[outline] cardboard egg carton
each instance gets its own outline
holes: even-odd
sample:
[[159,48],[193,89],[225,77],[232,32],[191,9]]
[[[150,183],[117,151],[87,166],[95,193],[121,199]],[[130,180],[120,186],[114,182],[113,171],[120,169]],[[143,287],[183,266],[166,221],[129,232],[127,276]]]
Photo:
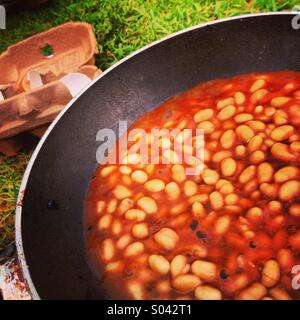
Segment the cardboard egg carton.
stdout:
[[[33,130],[51,122],[70,100],[75,96],[91,81],[102,72],[95,65],[95,56],[98,52],[96,39],[91,25],[79,22],[70,22],[33,36],[8,48],[5,52],[0,55],[0,151],[10,156],[15,152],[17,143],[12,137],[26,131]],[[40,135],[43,130],[35,130],[34,135]]]

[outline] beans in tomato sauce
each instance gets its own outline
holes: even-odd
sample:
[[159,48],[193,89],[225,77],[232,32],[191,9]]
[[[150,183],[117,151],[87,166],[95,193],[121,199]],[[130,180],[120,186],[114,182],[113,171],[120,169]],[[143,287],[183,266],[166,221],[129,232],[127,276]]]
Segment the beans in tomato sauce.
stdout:
[[[204,170],[199,174],[192,176],[185,173],[186,164],[176,163],[176,154],[169,152],[163,155],[172,160],[169,164],[137,164],[100,165],[90,186],[86,202],[85,221],[88,251],[92,264],[104,275],[103,280],[116,296],[131,299],[247,299],[265,300],[276,299],[300,299],[300,292],[292,288],[292,268],[300,262],[300,73],[286,71],[243,75],[228,79],[211,81],[199,85],[170,99],[154,110],[137,120],[133,126],[148,131],[153,128],[199,128],[204,130],[205,144]],[[160,144],[162,148],[171,146],[174,142],[162,137]],[[135,161],[139,155],[132,153],[130,157]],[[180,141],[186,137],[179,136]]]

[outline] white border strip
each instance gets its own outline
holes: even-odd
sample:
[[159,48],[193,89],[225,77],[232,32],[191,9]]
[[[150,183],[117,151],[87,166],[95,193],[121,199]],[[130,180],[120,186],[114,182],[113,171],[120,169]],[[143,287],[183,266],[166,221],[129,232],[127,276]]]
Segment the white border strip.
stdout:
[[95,79],[73,99],[65,107],[58,115],[48,128],[35,149],[25,171],[20,188],[17,201],[15,226],[16,240],[16,244],[18,256],[23,271],[24,277],[28,284],[33,299],[41,300],[38,294],[31,278],[28,265],[27,265],[22,242],[21,225],[23,196],[31,170],[40,150],[48,136],[55,126],[76,100],[96,82],[121,64],[137,55],[138,54],[164,41],[193,30],[199,29],[207,26],[229,21],[261,16],[278,15],[295,15],[295,12],[267,12],[265,13],[249,14],[231,17],[208,22],[184,29],[174,33],[152,43],[147,45],[124,58],[106,70]]

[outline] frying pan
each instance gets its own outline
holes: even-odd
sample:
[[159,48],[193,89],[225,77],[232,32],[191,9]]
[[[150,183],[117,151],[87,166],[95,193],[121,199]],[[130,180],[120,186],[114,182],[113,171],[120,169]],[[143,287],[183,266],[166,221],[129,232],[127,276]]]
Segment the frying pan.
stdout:
[[209,23],[184,30],[148,46],[119,62],[105,72],[65,108],[48,130],[37,147],[28,166],[21,186],[17,208],[16,225],[16,234],[18,254],[27,281],[34,298],[51,299],[111,299],[110,292],[104,288],[96,273],[91,269],[87,261],[82,221],[85,195],[91,178],[96,167],[96,151],[99,144],[96,140],[96,134],[99,129],[106,128],[117,129],[118,120],[126,120],[130,123],[168,98],[193,86],[200,82],[251,72],[286,70],[300,71],[300,32],[291,27],[291,22],[295,15],[291,13],[262,14],[237,17]]

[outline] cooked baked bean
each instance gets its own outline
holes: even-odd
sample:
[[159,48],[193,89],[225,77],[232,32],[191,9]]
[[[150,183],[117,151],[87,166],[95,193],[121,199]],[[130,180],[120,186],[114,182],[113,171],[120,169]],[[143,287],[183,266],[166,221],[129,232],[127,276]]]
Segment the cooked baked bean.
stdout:
[[[249,284],[250,280],[248,276],[246,274],[242,273],[237,273],[239,274],[236,274],[231,277],[231,281],[226,284],[226,288],[229,293],[234,294],[238,291],[244,288]],[[234,261],[234,269],[238,268],[237,267],[237,260],[236,262],[237,257],[238,256],[234,255],[235,260]]]
[[292,181],[288,181],[281,185],[280,189],[279,190],[279,196],[281,200],[286,201],[292,200],[293,198],[297,197],[300,193],[300,181],[294,180],[290,180]]
[[278,264],[277,261],[273,260],[268,260],[264,265],[262,272],[262,284],[266,287],[272,287],[275,285],[276,285],[280,278],[280,269]]
[[111,199],[107,207],[107,212],[110,213],[114,213],[115,209],[116,211],[117,204],[117,200],[115,199]]
[[126,198],[124,199],[120,202],[119,209],[120,214],[126,213],[125,212],[133,207],[134,203],[134,201],[133,200],[129,198]]
[[248,113],[243,113],[236,115],[234,118],[235,122],[240,123],[245,123],[243,122],[251,121],[253,119],[253,115]]
[[180,292],[185,293],[192,291],[198,286],[202,283],[201,282],[200,280],[197,276],[190,274],[185,274],[183,275],[179,275],[172,280],[172,287]]
[[109,175],[118,168],[116,167],[118,166],[107,166],[109,167],[104,167],[101,171],[101,176],[104,177],[108,176]]
[[251,120],[246,123],[250,128],[256,132],[262,131],[265,130],[266,125],[261,121],[253,120]]
[[275,299],[278,300],[291,300],[291,298],[288,293],[283,290],[279,288],[272,288],[270,291],[271,296]]
[[179,238],[176,232],[173,230],[169,228],[162,228],[161,230],[157,232],[154,236],[155,241],[167,250],[171,250],[174,249],[179,239]]
[[122,165],[124,166],[120,166],[120,169],[119,169],[121,173],[125,175],[129,175],[132,171],[132,169],[130,167],[126,166]]
[[280,169],[275,173],[274,178],[275,182],[280,183],[282,183],[286,181],[294,179],[299,175],[300,171],[297,167],[289,166],[287,166]]
[[251,153],[260,149],[263,143],[263,139],[262,137],[257,135],[250,139],[250,140],[247,146],[248,152]]
[[170,285],[169,280],[165,280],[160,282],[156,285],[156,289],[159,293],[164,294],[168,293],[171,289]]
[[194,121],[198,123],[199,122],[208,120],[213,117],[214,111],[211,109],[205,109],[198,111],[194,116]]
[[234,100],[231,96],[230,98],[228,98],[221,100],[217,103],[217,109],[224,109],[222,108],[229,106],[227,105],[232,105],[234,104]]
[[214,228],[215,234],[220,235],[225,234],[228,229],[230,225],[230,217],[228,216],[223,216],[219,218],[218,218],[215,224]]
[[258,151],[255,151],[251,154],[249,159],[251,164],[258,164],[264,161],[265,159],[265,153],[260,150],[256,150]]
[[198,286],[195,291],[195,298],[198,300],[221,300],[222,298],[222,293],[217,289],[213,287],[205,285],[206,286]]
[[210,169],[205,169],[202,173],[202,177],[204,182],[208,185],[215,185],[217,182],[219,178],[219,174],[215,171]]
[[105,207],[105,202],[103,201],[97,201],[96,208],[98,214],[101,214],[103,211]]
[[182,274],[187,264],[187,258],[183,255],[176,255],[172,260],[170,266],[171,275],[174,277],[175,277],[180,274]]
[[224,202],[222,194],[220,192],[214,191],[216,192],[211,193],[209,197],[210,198],[210,202],[213,209],[218,210],[222,209]]
[[127,288],[129,292],[135,300],[140,300],[144,299],[144,292],[142,286],[142,284],[136,281],[131,281],[127,284]]
[[226,158],[228,159],[224,159],[221,163],[221,170],[223,175],[229,177],[227,176],[232,176],[236,172],[237,166],[237,165],[234,159],[230,158]]
[[246,216],[248,220],[254,222],[254,223],[258,223],[262,221],[263,217],[263,212],[261,208],[257,207],[250,208],[247,212]]
[[176,183],[174,182],[169,182],[171,183],[167,184],[165,190],[168,195],[170,199],[174,200],[178,198],[180,194],[180,189]]
[[271,201],[267,204],[267,207],[271,213],[271,214],[275,215],[273,214],[279,213],[282,209],[282,204],[278,201],[273,201],[275,200]]
[[217,275],[217,271],[218,269],[216,265],[214,263],[206,261],[198,260],[197,260],[192,264],[191,268],[192,272],[202,280],[209,281],[216,279]]
[[197,193],[197,184],[193,181],[186,181],[184,185],[184,192],[187,197],[192,196]]
[[276,198],[278,194],[278,185],[274,184],[266,183],[262,183],[260,186],[260,191],[266,196],[272,198]]
[[128,234],[123,234],[125,235],[121,236],[117,242],[117,247],[122,250],[123,249],[130,243],[132,239],[130,235]]
[[130,197],[132,194],[130,190],[129,190],[125,187],[121,185],[117,185],[113,192],[116,198],[120,200],[122,200],[122,199]]
[[178,215],[184,212],[186,208],[186,203],[182,202],[178,204],[177,205],[170,209],[170,214],[173,215]]
[[300,141],[296,141],[292,143],[291,143],[290,147],[292,151],[297,152],[299,152],[300,150]]
[[234,187],[233,186],[229,181],[225,180],[221,179],[223,180],[219,180],[216,185],[216,189],[220,191],[223,194],[229,194],[233,192],[234,191]]
[[237,127],[236,130],[237,135],[242,141],[247,142],[252,138],[253,138],[254,134],[254,133],[252,129],[246,125],[241,125]]
[[122,271],[124,267],[124,263],[121,261],[114,261],[116,262],[111,262],[106,265],[105,271],[111,273],[115,273],[122,272]]
[[246,99],[245,95],[241,92],[236,92],[234,97],[235,99],[235,103],[238,105],[243,105],[245,103]]
[[136,164],[140,163],[140,155],[135,153],[130,153],[132,154],[128,154],[123,160],[122,163],[125,164]]
[[105,261],[109,261],[110,260],[114,257],[115,253],[115,248],[113,240],[108,238],[109,239],[105,239],[102,243],[100,251],[101,258]]
[[[100,260],[103,270],[109,275],[103,280],[109,291],[124,286],[124,299],[256,299],[260,300],[281,299],[300,299],[299,293],[291,287],[293,277],[292,268],[299,262],[300,240],[300,166],[300,74],[292,72],[254,74],[202,84],[167,102],[161,107],[139,119],[132,127],[145,129],[149,152],[156,142],[159,149],[159,164],[144,164],[138,148],[143,135],[139,132],[129,144],[129,150],[121,155],[122,164],[105,164],[98,169],[90,187],[86,209],[87,242],[94,262]],[[190,175],[186,168],[201,168],[198,174]],[[194,136],[195,129],[203,129],[205,136]],[[179,130],[173,137],[163,128]],[[152,131],[153,127],[158,129],[158,137]],[[182,152],[175,144],[182,145]],[[201,149],[201,156],[194,154]]]
[[124,252],[124,256],[126,257],[130,257],[135,256],[141,254],[144,250],[144,244],[141,242],[134,242],[127,246]]
[[201,217],[205,216],[206,213],[205,208],[201,202],[194,202],[192,206],[192,210],[194,217]]
[[119,220],[115,220],[112,225],[112,233],[115,235],[119,235],[121,233],[122,229],[122,225],[120,221]]
[[298,218],[300,217],[300,204],[296,204],[292,205],[289,209],[289,213],[290,215],[295,217]]
[[178,164],[177,164],[172,167],[172,178],[177,182],[181,182],[185,181],[186,177],[185,170],[183,166]]
[[259,165],[257,169],[257,175],[259,183],[269,182],[272,180],[273,174],[273,168],[271,164],[266,162],[264,162]]
[[246,151],[247,151],[246,147],[242,145],[238,145],[235,149],[235,152],[238,157],[244,157],[246,155]]
[[277,124],[279,123],[276,123],[276,118],[283,118],[285,119],[285,123],[288,122],[288,115],[286,111],[285,113],[285,111],[281,109],[277,109],[274,115],[274,123]]
[[295,155],[291,153],[288,146],[284,144],[280,143],[274,143],[276,144],[272,145],[271,152],[273,156],[277,159],[284,161],[292,161],[295,159]]
[[245,169],[242,172],[239,177],[239,181],[244,184],[250,181],[255,175],[256,171],[256,167],[254,165],[250,165],[252,166],[249,166]]
[[132,235],[136,238],[142,239],[147,238],[149,234],[148,227],[147,223],[138,223],[132,227]]
[[251,94],[252,93],[256,91],[265,87],[266,85],[266,81],[263,79],[259,79],[255,81],[252,85],[250,89]]
[[[209,198],[208,194],[203,193],[201,194],[197,194],[189,198],[188,201],[189,204],[193,204],[195,202],[200,202],[202,204],[207,204],[209,199]],[[210,190],[213,188],[209,186],[206,187],[211,189]],[[201,190],[202,192],[204,191],[202,190]]]
[[218,113],[217,118],[220,120],[226,120],[232,117],[233,117],[236,112],[236,107],[232,105],[230,105],[224,108]]
[[249,287],[241,291],[239,295],[238,294],[238,299],[243,300],[259,300],[264,296],[266,295],[267,291],[265,287],[262,284],[258,283],[254,283]]
[[288,125],[285,125],[278,127],[271,132],[271,138],[276,141],[281,141],[286,140],[293,134],[294,130],[294,129],[292,126]]
[[223,148],[227,149],[232,148],[233,144],[234,146],[235,138],[235,132],[232,130],[228,130],[224,132],[220,139],[220,143]]
[[101,230],[108,229],[110,226],[112,222],[112,215],[108,214],[104,215],[100,218],[98,225],[98,229]]
[[275,97],[277,98],[273,98],[271,101],[271,105],[275,107],[281,107],[285,104],[291,99],[287,97]]
[[150,197],[142,197],[137,201],[137,205],[144,211],[149,214],[153,214],[157,212],[158,209],[155,200]]
[[170,265],[168,261],[164,256],[158,255],[151,255],[148,260],[149,264],[151,269],[156,272],[163,275],[168,274],[170,269]]
[[263,110],[264,109],[262,105],[258,105],[257,107],[256,105],[254,112],[257,114],[261,113]]
[[257,103],[261,102],[268,93],[269,92],[265,89],[261,89],[259,90],[258,90],[251,95],[250,100],[253,104],[257,104]]
[[147,190],[151,192],[159,192],[165,189],[165,184],[162,180],[158,179],[154,179],[147,181],[144,185],[146,189]]
[[213,123],[209,121],[203,121],[198,124],[197,128],[200,129],[204,130],[204,134],[209,134],[213,132],[215,127]]
[[284,249],[280,249],[277,254],[277,259],[280,266],[285,272],[291,272],[292,268],[295,264],[295,259],[292,253],[289,249],[283,248]]
[[155,165],[153,164],[147,164],[149,165],[145,165],[145,170],[148,175],[150,175],[154,172],[155,168]]
[[146,182],[148,178],[147,174],[143,171],[141,170],[137,170],[133,172],[131,176],[131,179],[136,182],[142,184]]
[[215,153],[212,158],[212,161],[216,163],[218,163],[227,158],[232,156],[232,155],[231,151],[220,151],[216,153]]
[[225,197],[225,201],[226,205],[233,205],[237,204],[237,203],[239,199],[239,198],[236,194],[232,193],[230,194],[229,194]]
[[273,116],[276,112],[276,108],[272,107],[266,107],[264,111],[264,114],[268,117],[269,117]]
[[129,209],[125,214],[125,218],[129,220],[135,220],[140,221],[144,220],[146,216],[145,212],[139,209]]

